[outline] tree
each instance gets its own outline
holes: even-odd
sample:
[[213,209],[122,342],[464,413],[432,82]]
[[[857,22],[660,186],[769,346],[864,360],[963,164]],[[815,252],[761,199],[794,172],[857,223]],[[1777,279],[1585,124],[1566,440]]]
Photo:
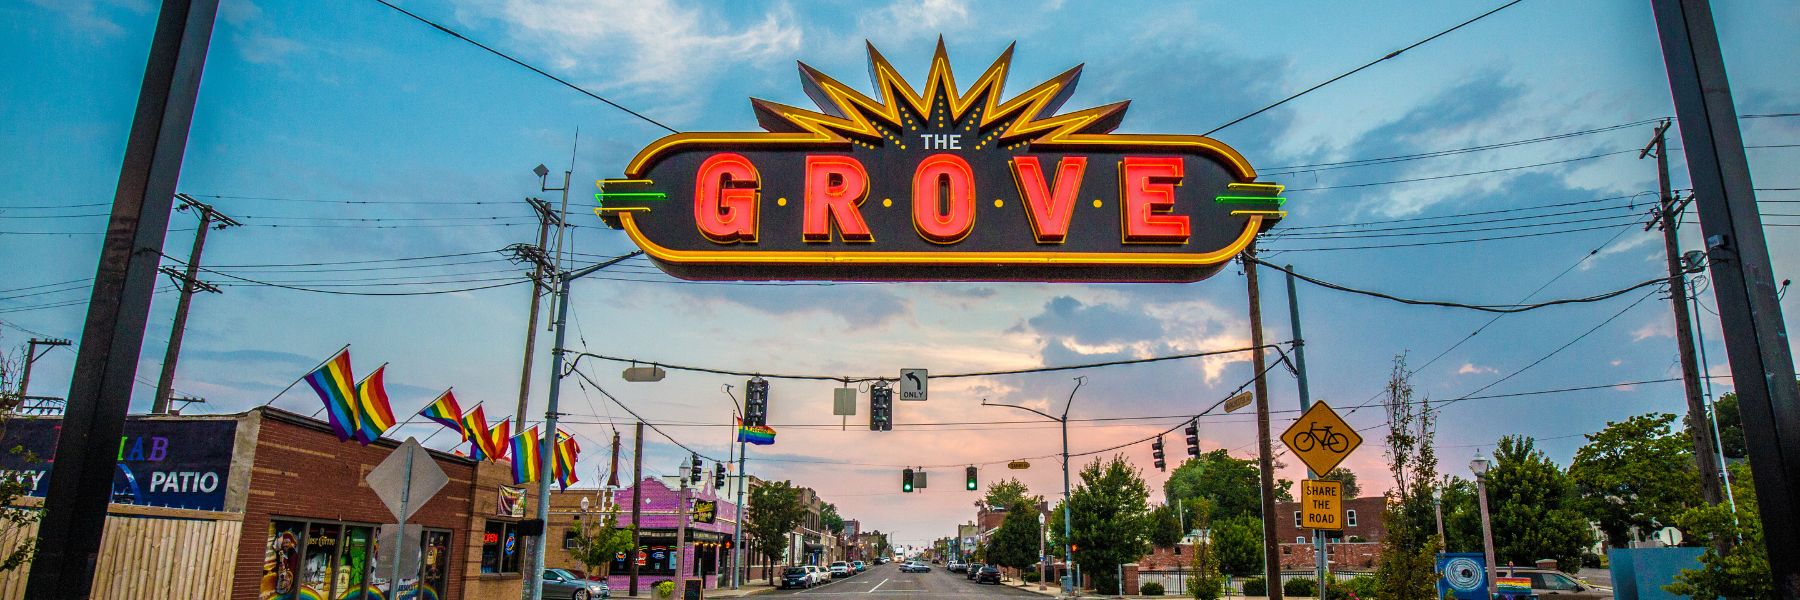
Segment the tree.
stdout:
[[1227,519],[1211,521],[1210,537],[1220,571],[1231,576],[1253,576],[1263,573],[1263,545],[1261,520],[1247,514]]
[[1173,547],[1181,541],[1185,534],[1183,530],[1180,516],[1174,506],[1164,504],[1149,512],[1148,539],[1152,545],[1159,548],[1168,548]]
[[[806,517],[806,508],[800,501],[798,491],[789,481],[764,483],[750,491],[749,512],[745,528],[745,532],[750,544],[749,548],[772,564],[781,559],[788,542],[787,535]],[[773,586],[775,574],[773,568],[769,572],[769,581]]]
[[820,519],[821,525],[828,531],[834,535],[843,533],[845,525],[844,520],[839,513],[834,504],[827,503],[821,508]]
[[[29,494],[34,484],[21,477],[0,477],[0,539],[17,540],[10,548],[0,548],[0,573],[12,571],[30,562],[35,555],[39,540],[36,536],[23,535],[22,530],[39,520],[42,513],[37,508],[19,506],[17,500]],[[4,437],[4,425],[23,401],[20,377],[25,361],[29,359],[24,350],[10,353],[0,351],[0,437]],[[38,463],[36,456],[20,447],[5,450],[18,456],[26,463]]]
[[1148,488],[1136,469],[1121,455],[1115,455],[1110,461],[1104,462],[1097,458],[1081,470],[1081,482],[1068,498],[1073,528],[1071,540],[1078,548],[1074,558],[1084,574],[1092,575],[1097,590],[1107,593],[1117,593],[1119,583],[1116,570],[1119,565],[1136,561],[1150,549],[1147,539],[1148,527]]
[[1355,499],[1360,496],[1361,489],[1355,473],[1344,467],[1336,467],[1318,478],[1322,480],[1337,481],[1342,484],[1342,499]]
[[1403,356],[1395,358],[1384,402],[1388,417],[1387,454],[1395,486],[1389,493],[1384,515],[1386,531],[1377,565],[1378,597],[1387,600],[1420,600],[1436,598],[1435,556],[1440,547],[1435,531],[1435,485],[1437,477],[1437,460],[1432,442],[1435,428],[1429,400],[1414,402],[1409,371]]
[[[1261,516],[1260,471],[1255,460],[1231,457],[1224,448],[1204,453],[1177,466],[1164,485],[1165,503],[1174,504],[1190,499],[1205,498],[1213,503],[1213,518],[1220,519],[1243,515]],[[1289,490],[1293,482],[1282,480],[1277,482],[1278,500],[1288,502],[1293,500]]]
[[1580,500],[1578,506],[1587,519],[1596,522],[1606,537],[1608,547],[1628,547],[1633,528],[1644,533],[1675,524],[1675,516],[1703,503],[1688,433],[1672,429],[1676,414],[1653,413],[1632,417],[1622,422],[1609,422],[1602,431],[1586,436],[1588,443],[1577,451],[1568,473]]
[[[1687,535],[1697,538],[1707,549],[1700,559],[1701,568],[1683,570],[1676,577],[1676,582],[1663,587],[1672,594],[1697,598],[1757,598],[1774,597],[1767,550],[1749,464],[1731,465],[1732,487],[1738,512],[1734,515],[1727,505],[1700,505],[1689,509],[1676,517],[1676,522]],[[1720,537],[1739,541],[1722,553],[1711,541]]]
[[603,521],[592,527],[592,521],[586,522],[577,521],[573,529],[574,539],[568,549],[571,558],[584,565],[588,574],[608,575],[612,563],[618,554],[633,550],[632,541],[636,526],[617,528],[617,510],[609,510],[604,513]]
[[1741,459],[1747,456],[1742,427],[1738,398],[1734,391],[1720,395],[1713,405],[1714,418],[1719,432],[1717,440],[1720,450],[1728,459]]
[[1474,481],[1451,476],[1441,487],[1443,521],[1447,540],[1443,546],[1447,552],[1482,552],[1483,542],[1476,488]]
[[1036,511],[1029,508],[1028,505],[1020,504],[1008,513],[995,533],[989,540],[985,557],[987,562],[1022,571],[1038,563],[1039,535]]
[[[1224,582],[1221,576],[1222,568],[1216,537],[1212,535],[1198,537],[1194,546],[1191,558],[1192,576],[1187,578],[1187,594],[1197,600],[1215,600],[1220,597],[1224,587]],[[1216,529],[1212,529],[1209,511],[1203,508],[1194,515],[1195,523],[1202,529],[1209,529],[1216,533]]]
[[1000,509],[1011,510],[1018,505],[1032,506],[1033,502],[1027,485],[1015,478],[1011,478],[1001,481],[997,481],[989,485],[987,492],[983,500],[984,504],[991,509]]
[[1588,522],[1578,508],[1578,498],[1570,478],[1540,450],[1535,449],[1533,438],[1525,436],[1503,436],[1495,450],[1493,465],[1486,476],[1496,560],[1503,564],[1530,564],[1539,559],[1556,559],[1560,569],[1571,573],[1579,569],[1588,547],[1593,541]]

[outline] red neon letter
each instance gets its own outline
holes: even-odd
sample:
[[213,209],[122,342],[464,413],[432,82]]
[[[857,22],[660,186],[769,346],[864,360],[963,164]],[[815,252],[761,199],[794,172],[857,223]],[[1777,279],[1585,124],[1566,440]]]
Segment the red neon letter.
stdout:
[[867,196],[868,178],[863,165],[855,159],[847,156],[811,155],[806,157],[803,220],[803,241],[831,243],[833,222],[845,242],[871,242],[874,237],[857,209]]
[[717,243],[756,242],[758,230],[758,200],[759,174],[747,158],[733,153],[720,153],[707,158],[698,168],[696,177],[694,211],[697,226],[704,236]]
[[1122,227],[1124,241],[1128,243],[1185,243],[1190,236],[1189,220],[1186,215],[1168,214],[1174,203],[1174,188],[1180,184],[1183,174],[1183,160],[1179,157],[1128,157],[1120,162]]
[[[951,244],[962,240],[971,232],[976,214],[974,177],[970,165],[958,156],[946,153],[933,155],[923,160],[916,169],[912,184],[912,209],[915,228],[924,239],[939,244]],[[945,211],[939,211],[940,196],[944,199]]]
[[1053,192],[1047,182],[1037,156],[1020,156],[1013,159],[1012,164],[1015,177],[1037,243],[1061,243],[1065,240],[1086,164],[1086,157],[1072,156],[1060,158]]

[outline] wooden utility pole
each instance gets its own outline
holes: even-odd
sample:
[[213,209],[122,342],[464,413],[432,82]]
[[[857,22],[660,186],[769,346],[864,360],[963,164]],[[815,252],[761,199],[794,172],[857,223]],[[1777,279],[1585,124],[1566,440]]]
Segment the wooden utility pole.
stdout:
[[179,209],[184,211],[192,209],[199,213],[199,221],[190,255],[183,271],[178,272],[166,266],[158,270],[173,279],[179,287],[178,301],[171,331],[167,344],[151,412],[155,414],[168,414],[173,383],[193,294],[199,291],[222,293],[218,287],[199,280],[198,274],[207,232],[214,227],[221,229],[232,226],[242,226],[239,222],[215,210],[212,206],[197,201],[186,194],[176,194],[183,204]]
[[1282,600],[1280,556],[1275,510],[1276,494],[1274,483],[1267,382],[1265,376],[1264,339],[1260,306],[1260,293],[1255,258],[1255,246],[1253,242],[1245,251],[1242,261],[1247,279],[1249,313],[1252,341],[1252,362],[1256,403],[1262,514],[1265,561],[1265,578],[1269,600]]
[[[548,268],[544,261],[537,261],[533,271],[526,337],[522,361],[522,370],[517,409],[515,413],[515,431],[523,431],[526,426],[526,419],[535,348],[536,329],[538,325],[541,300],[546,288],[544,283]],[[536,247],[540,256],[544,254],[550,227],[561,223],[560,217],[547,202],[537,198],[526,198],[541,222]]]
[[628,553],[629,565],[629,596],[638,596],[638,580],[639,576],[638,553],[642,549],[641,538],[642,474],[643,446],[645,424],[639,420],[635,427],[633,464],[634,462],[634,477],[631,510],[633,528],[631,549]]

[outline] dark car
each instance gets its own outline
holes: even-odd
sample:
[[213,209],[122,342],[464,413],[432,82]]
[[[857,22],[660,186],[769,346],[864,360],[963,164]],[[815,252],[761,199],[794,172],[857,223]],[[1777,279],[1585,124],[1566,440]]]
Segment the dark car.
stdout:
[[996,567],[990,566],[985,566],[978,570],[974,578],[977,584],[988,583],[1001,584],[1001,576],[999,571]]
[[814,582],[814,578],[805,567],[799,566],[790,566],[783,570],[779,586],[782,589],[797,588],[809,588],[813,586]]

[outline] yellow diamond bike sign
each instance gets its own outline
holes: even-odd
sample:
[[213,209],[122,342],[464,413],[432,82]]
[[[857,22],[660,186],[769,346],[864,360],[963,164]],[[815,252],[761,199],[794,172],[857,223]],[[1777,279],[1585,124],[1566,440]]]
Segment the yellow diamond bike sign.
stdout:
[[1314,473],[1322,475],[1334,468],[1351,452],[1362,444],[1362,437],[1324,402],[1316,402],[1297,419],[1280,437],[1290,450]]

